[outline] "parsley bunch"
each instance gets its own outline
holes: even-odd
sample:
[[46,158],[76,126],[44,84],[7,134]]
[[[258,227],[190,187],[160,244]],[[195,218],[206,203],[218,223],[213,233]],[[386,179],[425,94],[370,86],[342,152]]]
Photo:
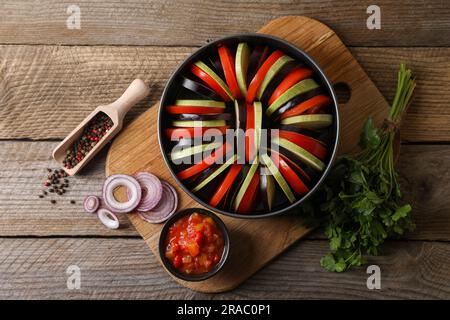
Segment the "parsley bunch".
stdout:
[[301,209],[304,215],[314,217],[315,221],[319,221],[325,226],[325,233],[329,240],[331,252],[321,259],[321,265],[329,271],[342,272],[353,266],[358,266],[362,264],[364,255],[378,255],[381,246],[387,238],[395,236],[414,229],[414,224],[410,216],[411,208],[410,204],[402,204],[400,187],[394,165],[394,141],[398,126],[412,95],[415,85],[411,72],[401,63],[399,73],[396,94],[387,118],[383,126],[378,129],[374,125],[372,119],[368,118],[361,136],[360,145],[362,149],[359,153],[353,156],[345,156],[338,159],[329,176],[319,190]]

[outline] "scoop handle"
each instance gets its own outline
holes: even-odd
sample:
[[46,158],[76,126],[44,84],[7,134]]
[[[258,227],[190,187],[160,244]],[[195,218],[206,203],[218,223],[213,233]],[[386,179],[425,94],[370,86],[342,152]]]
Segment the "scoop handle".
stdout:
[[129,86],[123,94],[114,102],[109,105],[117,111],[119,119],[123,119],[127,112],[136,104],[147,96],[148,96],[150,90],[148,86],[144,82],[143,80],[139,79],[135,79]]

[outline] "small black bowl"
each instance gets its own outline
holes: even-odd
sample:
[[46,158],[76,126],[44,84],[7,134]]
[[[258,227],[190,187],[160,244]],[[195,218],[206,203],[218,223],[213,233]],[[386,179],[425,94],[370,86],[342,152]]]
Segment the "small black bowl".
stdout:
[[[230,239],[228,231],[223,221],[216,215],[210,211],[199,208],[188,208],[180,211],[173,215],[164,225],[161,231],[159,241],[159,254],[164,266],[171,274],[180,279],[187,281],[200,281],[208,279],[220,271],[225,264],[229,255],[230,247]],[[185,274],[176,269],[165,256],[165,242],[169,228],[179,219],[187,215],[189,215],[195,212],[204,215],[211,217],[215,222],[222,233],[224,240],[224,247],[221,259],[209,272],[200,274]]]
[[[158,139],[162,156],[173,178],[177,183],[189,196],[208,209],[218,213],[237,218],[251,219],[262,218],[288,213],[308,199],[319,187],[323,182],[330,171],[337,152],[339,137],[340,123],[338,103],[337,98],[332,85],[323,71],[312,58],[302,50],[285,40],[271,35],[249,33],[236,35],[222,38],[207,44],[196,51],[182,62],[171,76],[166,85],[162,95],[158,115]],[[185,182],[180,180],[176,175],[175,167],[171,162],[167,154],[168,144],[163,133],[164,128],[169,126],[170,117],[164,110],[164,106],[172,104],[178,95],[180,88],[180,78],[183,74],[187,74],[190,66],[194,62],[203,58],[211,56],[213,52],[216,52],[218,46],[223,44],[233,46],[240,42],[246,42],[252,45],[262,45],[281,50],[282,51],[303,64],[313,70],[317,80],[333,102],[331,113],[332,112],[334,120],[331,130],[333,134],[329,147],[329,154],[325,170],[321,173],[320,177],[307,194],[296,201],[281,208],[276,208],[272,211],[246,215],[241,214],[212,206],[197,195],[193,193]]]

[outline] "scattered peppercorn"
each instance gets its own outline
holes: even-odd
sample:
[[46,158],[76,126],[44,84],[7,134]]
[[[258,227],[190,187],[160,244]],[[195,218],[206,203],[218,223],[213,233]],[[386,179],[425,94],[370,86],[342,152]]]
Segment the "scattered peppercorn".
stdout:
[[75,204],[76,203],[75,200],[71,200],[70,202],[71,204]]
[[56,200],[52,200],[50,201],[52,204],[56,204]]
[[[63,169],[52,169],[48,168],[45,170],[49,173],[45,182],[43,183],[44,187],[41,194],[38,195],[39,198],[44,198],[50,194],[54,193],[59,196],[61,196],[67,192],[66,188],[70,187],[69,186],[69,182],[68,175]],[[56,200],[52,199],[50,203],[56,203]]]
[[71,169],[77,165],[93,148],[107,133],[111,128],[113,124],[112,120],[105,113],[101,112],[96,115],[88,123],[83,130],[82,135],[72,145],[66,152],[66,156],[63,162],[64,167]]

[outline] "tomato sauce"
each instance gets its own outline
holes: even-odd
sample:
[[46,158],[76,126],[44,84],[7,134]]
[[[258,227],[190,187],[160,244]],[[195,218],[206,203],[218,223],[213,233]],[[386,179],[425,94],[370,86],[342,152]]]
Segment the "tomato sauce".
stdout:
[[221,259],[224,248],[224,238],[221,231],[211,217],[197,213],[182,217],[173,224],[169,229],[166,240],[165,247],[165,255],[172,265],[181,272],[187,274],[200,274],[205,273],[213,269]]

